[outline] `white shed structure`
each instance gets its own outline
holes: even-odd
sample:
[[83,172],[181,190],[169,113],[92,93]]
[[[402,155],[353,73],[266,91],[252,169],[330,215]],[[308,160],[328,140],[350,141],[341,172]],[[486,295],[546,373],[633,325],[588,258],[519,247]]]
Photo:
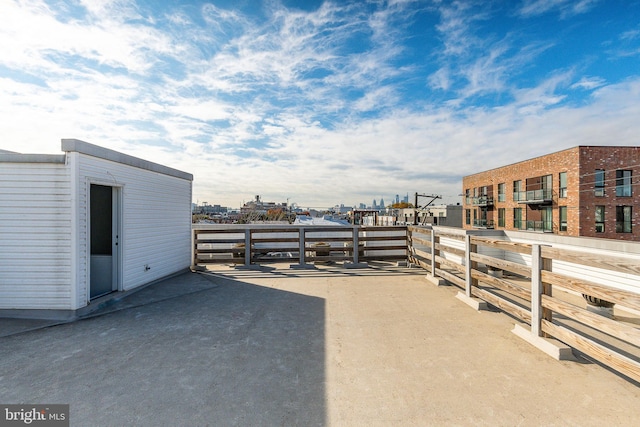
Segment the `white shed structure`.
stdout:
[[74,139],[62,139],[62,155],[20,154],[0,151],[0,314],[25,312],[36,317],[61,317],[72,316],[98,298],[113,292],[128,291],[189,268],[191,260],[190,252],[192,175],[184,172]]

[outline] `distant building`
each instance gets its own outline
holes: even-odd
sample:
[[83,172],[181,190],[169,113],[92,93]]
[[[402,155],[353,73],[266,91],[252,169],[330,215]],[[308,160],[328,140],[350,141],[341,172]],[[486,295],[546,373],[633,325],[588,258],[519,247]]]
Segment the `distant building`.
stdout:
[[270,210],[278,209],[287,210],[287,203],[281,203],[277,204],[274,202],[266,202],[262,200],[259,195],[255,195],[255,200],[245,203],[240,210],[241,214],[252,213],[262,214],[266,214]]
[[[354,225],[374,225],[377,217],[379,213],[379,209],[354,209],[350,215],[350,222]],[[369,219],[373,217],[375,219]]]
[[640,237],[638,222],[640,214],[640,190],[638,186],[640,174],[640,147],[620,146],[578,146],[569,149],[464,177],[463,181],[464,229],[491,228],[552,233],[569,236],[583,236],[637,241]]
[[425,208],[416,210],[415,208],[397,209],[397,225],[411,225],[415,224],[422,225],[437,225],[455,227],[462,227],[463,223],[462,206],[458,204],[456,205],[435,205]]
[[340,204],[342,205],[338,205],[334,206],[332,210],[334,214],[346,214],[350,212],[353,208],[345,206],[344,204]]
[[220,205],[211,205],[207,203],[203,203],[202,205],[193,205],[193,214],[199,214],[212,215],[226,213],[228,212],[228,208]]

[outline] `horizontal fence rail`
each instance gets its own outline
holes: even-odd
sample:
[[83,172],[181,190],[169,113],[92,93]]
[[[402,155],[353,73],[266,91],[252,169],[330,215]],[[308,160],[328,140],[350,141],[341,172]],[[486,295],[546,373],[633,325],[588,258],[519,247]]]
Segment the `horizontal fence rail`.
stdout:
[[303,265],[310,262],[327,262],[348,261],[356,264],[365,261],[407,260],[407,226],[379,227],[325,226],[299,226],[295,225],[275,226],[250,225],[246,226],[193,225],[193,262],[194,266],[221,263],[230,263],[250,265],[281,261],[293,261]]
[[[464,296],[494,305],[528,327],[531,336],[537,339],[555,339],[634,380],[640,382],[640,249],[600,250],[598,244],[589,249],[578,246],[545,244],[543,239],[511,239],[508,233],[491,230],[465,230],[449,227],[427,226],[404,226],[384,227],[334,226],[193,225],[193,265],[228,263],[247,265],[286,261],[299,264],[331,262],[360,263],[367,261],[405,260],[424,269],[434,278],[441,279],[458,288]],[[630,317],[605,315],[613,306],[629,311]]]
[[[536,243],[513,242],[504,237],[483,237],[481,233],[453,232],[445,227],[426,228],[409,226],[407,232],[409,261],[429,271],[434,278],[440,278],[459,288],[469,297],[484,301],[504,311],[529,327],[533,336],[544,338],[553,338],[640,383],[640,315],[631,319],[597,314],[600,306],[617,306],[640,313],[640,255],[630,256],[623,251],[615,254],[605,254],[600,251],[572,250],[565,247],[559,248]],[[637,283],[636,289],[626,289],[605,284],[608,275],[622,276],[628,282]]]

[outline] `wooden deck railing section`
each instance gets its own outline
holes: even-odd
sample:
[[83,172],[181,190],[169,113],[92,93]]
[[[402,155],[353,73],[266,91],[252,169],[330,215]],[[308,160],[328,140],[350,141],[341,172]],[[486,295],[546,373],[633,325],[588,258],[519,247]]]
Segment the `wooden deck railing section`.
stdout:
[[406,227],[296,226],[205,226],[199,225],[193,227],[193,265],[224,263],[234,263],[249,266],[278,261],[297,261],[301,266],[311,262],[350,261],[356,264],[365,261],[382,260],[380,261],[407,260]]
[[[626,273],[640,278],[640,257],[619,257],[555,248],[537,244],[528,244],[458,233],[439,232],[435,230],[408,226],[409,260],[430,271],[432,276],[441,278],[458,287],[470,298],[477,298],[499,308],[529,326],[532,336],[543,338],[554,338],[634,380],[640,382],[640,329],[637,322],[631,323],[615,318],[609,318],[585,309],[586,302],[580,295],[588,295],[640,312],[640,294],[606,286],[553,271],[553,262],[557,261],[607,270]],[[499,257],[488,255],[492,251],[503,254]]]
[[[449,227],[313,227],[291,226],[276,227],[254,226],[194,226],[193,234],[194,264],[227,263],[250,265],[278,261],[297,261],[301,267],[311,262],[346,261],[357,264],[363,261],[405,260],[428,271],[433,278],[441,279],[460,288],[460,293],[470,299],[480,300],[499,308],[527,326],[531,336],[541,340],[553,338],[640,383],[640,322],[618,317],[609,318],[586,309],[586,303],[581,293],[625,307],[636,313],[640,311],[640,293],[604,285],[587,279],[569,275],[566,266],[597,268],[600,273],[600,283],[607,271],[626,274],[640,282],[640,255],[620,257],[527,243],[520,243]],[[564,268],[554,268],[554,262],[563,264]]]

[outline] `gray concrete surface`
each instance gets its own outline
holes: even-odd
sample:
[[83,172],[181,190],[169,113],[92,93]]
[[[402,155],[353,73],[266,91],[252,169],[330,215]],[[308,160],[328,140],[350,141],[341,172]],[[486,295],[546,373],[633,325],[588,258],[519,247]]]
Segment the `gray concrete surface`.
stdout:
[[19,333],[19,329],[0,339],[0,403],[70,403],[72,426],[415,426],[442,425],[567,426],[636,425],[640,415],[640,387],[589,361],[559,363],[510,333],[514,320],[499,312],[475,312],[455,298],[457,288],[432,286],[418,269],[376,267],[353,271],[326,265],[317,270],[292,270],[287,267],[248,272],[229,269],[213,273],[186,274],[144,289],[88,319]]

